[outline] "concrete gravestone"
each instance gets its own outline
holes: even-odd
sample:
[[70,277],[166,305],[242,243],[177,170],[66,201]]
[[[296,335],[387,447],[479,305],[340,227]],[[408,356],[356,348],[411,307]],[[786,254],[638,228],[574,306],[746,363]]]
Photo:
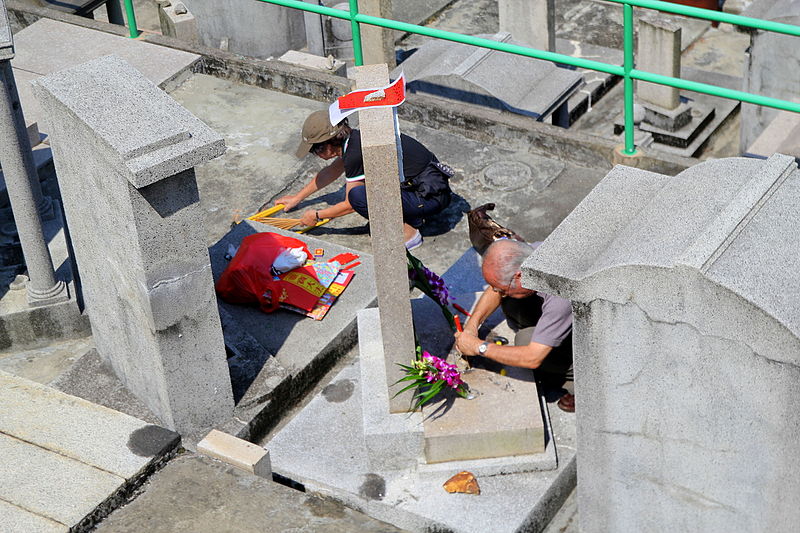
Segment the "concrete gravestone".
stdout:
[[573,300],[578,441],[582,456],[578,464],[578,502],[582,531],[791,531],[800,523],[800,479],[795,461],[800,451],[800,311],[800,223],[795,213],[800,196],[800,174],[793,158],[777,154],[765,161],[740,158],[704,162],[672,178],[618,165],[549,237],[523,266],[523,283]]
[[110,55],[45,77],[35,82],[35,91],[50,119],[54,159],[98,353],[108,360],[121,380],[168,426],[184,433],[226,420],[233,408],[231,386],[211,273],[193,167],[224,152],[224,140],[172,100],[123,60]]

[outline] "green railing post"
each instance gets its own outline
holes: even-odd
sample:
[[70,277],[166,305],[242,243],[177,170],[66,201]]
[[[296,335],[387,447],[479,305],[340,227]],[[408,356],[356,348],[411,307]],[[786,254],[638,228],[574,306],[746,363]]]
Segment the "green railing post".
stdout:
[[139,37],[140,33],[137,28],[136,20],[133,5],[133,0],[124,0],[125,8],[126,11],[130,38],[135,38]]
[[349,0],[350,13],[354,58],[355,66],[363,66],[363,60],[361,40],[360,27],[357,21],[357,17],[359,13],[358,8],[358,0]]
[[633,118],[634,98],[634,86],[631,72],[634,67],[633,39],[634,35],[633,14],[633,7],[626,3],[623,7],[624,54],[624,61],[623,65],[624,73],[624,133],[625,145],[623,153],[627,155],[632,155],[636,154],[636,148],[634,144],[634,122]]

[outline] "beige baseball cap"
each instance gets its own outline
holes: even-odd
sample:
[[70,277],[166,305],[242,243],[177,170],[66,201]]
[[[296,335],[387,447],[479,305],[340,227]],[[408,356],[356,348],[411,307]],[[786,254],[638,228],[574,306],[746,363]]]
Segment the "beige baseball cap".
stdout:
[[319,110],[310,114],[304,122],[301,134],[301,141],[296,153],[297,158],[301,158],[308,154],[313,144],[320,143],[331,139],[336,136],[340,128],[331,124],[329,118],[328,110]]

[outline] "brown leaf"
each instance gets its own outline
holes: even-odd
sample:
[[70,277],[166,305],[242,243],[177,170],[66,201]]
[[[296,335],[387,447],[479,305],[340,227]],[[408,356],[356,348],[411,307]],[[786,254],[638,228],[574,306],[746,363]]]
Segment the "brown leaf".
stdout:
[[477,480],[473,474],[467,471],[463,471],[455,475],[445,482],[443,486],[446,491],[450,493],[456,493],[454,492],[480,495],[480,489]]

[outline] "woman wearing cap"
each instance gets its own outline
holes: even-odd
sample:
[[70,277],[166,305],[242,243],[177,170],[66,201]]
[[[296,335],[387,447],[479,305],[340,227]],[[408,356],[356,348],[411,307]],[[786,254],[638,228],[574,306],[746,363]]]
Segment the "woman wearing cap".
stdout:
[[[368,219],[364,171],[362,158],[360,130],[350,128],[346,119],[335,126],[331,124],[327,109],[311,113],[303,125],[301,142],[296,154],[299,158],[311,153],[325,160],[333,160],[296,194],[284,196],[276,200],[274,204],[283,204],[288,212],[310,195],[330,184],[344,173],[346,181],[346,195],[343,201],[323,209],[305,211],[301,218],[301,224],[309,226],[325,218],[333,218],[356,212]],[[453,172],[449,167],[440,163],[434,154],[412,137],[401,134],[404,176],[401,185],[401,194],[404,225],[403,230],[407,248],[412,249],[422,244],[422,238],[418,229],[427,217],[440,212],[449,205],[451,193],[448,182]]]

